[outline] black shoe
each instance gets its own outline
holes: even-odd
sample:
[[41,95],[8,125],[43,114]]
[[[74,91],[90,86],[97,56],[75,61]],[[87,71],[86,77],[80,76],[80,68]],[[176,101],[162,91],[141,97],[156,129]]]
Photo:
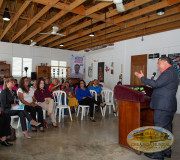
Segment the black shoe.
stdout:
[[164,157],[163,156],[152,153],[153,154],[148,153],[144,153],[145,156],[152,159],[164,160]]
[[171,154],[168,154],[164,153],[164,157],[171,158]]
[[96,120],[94,119],[89,119],[93,122],[96,122]]
[[5,139],[5,141],[1,141],[1,145],[3,145],[7,147],[10,146],[14,145],[9,143],[6,141]]

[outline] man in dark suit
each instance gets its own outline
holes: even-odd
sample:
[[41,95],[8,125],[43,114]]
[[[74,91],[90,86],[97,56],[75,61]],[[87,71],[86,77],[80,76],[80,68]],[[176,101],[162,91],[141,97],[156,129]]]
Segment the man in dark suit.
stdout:
[[[154,111],[154,122],[155,126],[162,127],[172,132],[172,121],[175,113],[177,109],[177,105],[176,94],[178,87],[178,76],[176,70],[172,67],[171,63],[171,59],[167,57],[159,57],[157,66],[159,70],[161,73],[157,80],[152,80],[145,78],[141,70],[140,73],[136,72],[135,71],[135,76],[136,76],[140,79],[142,83],[152,87],[153,89],[150,106]],[[154,159],[164,160],[164,156],[170,158],[171,156],[171,150],[170,148],[162,152],[158,152],[151,154],[149,154],[145,153],[145,156]]]

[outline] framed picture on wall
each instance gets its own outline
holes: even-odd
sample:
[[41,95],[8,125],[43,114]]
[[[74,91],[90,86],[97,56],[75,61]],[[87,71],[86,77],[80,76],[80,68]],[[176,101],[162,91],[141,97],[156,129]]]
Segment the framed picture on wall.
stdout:
[[172,64],[174,68],[175,68],[178,75],[179,83],[180,86],[180,53],[175,53],[173,54],[168,54],[168,57],[172,59],[173,64]]
[[104,62],[99,62],[98,65],[98,79],[100,82],[104,82]]

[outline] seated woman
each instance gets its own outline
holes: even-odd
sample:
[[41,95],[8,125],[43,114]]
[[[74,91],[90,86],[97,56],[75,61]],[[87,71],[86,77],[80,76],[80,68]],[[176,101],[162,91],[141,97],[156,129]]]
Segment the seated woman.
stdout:
[[54,91],[60,90],[62,82],[61,84],[60,80],[59,83],[57,78],[54,78],[52,82],[53,83],[49,85],[49,90],[52,94]]
[[73,92],[75,88],[75,85],[73,84],[71,79],[68,80],[69,84],[69,88],[72,88]]
[[93,122],[95,122],[95,120],[93,116],[94,104],[100,105],[100,106],[104,107],[104,104],[97,101],[93,99],[91,94],[88,88],[85,88],[85,84],[84,80],[80,80],[78,90],[77,88],[76,94],[76,98],[77,98],[80,105],[89,105],[90,107],[90,120]]
[[7,147],[13,145],[13,144],[8,143],[8,141],[6,139],[7,136],[11,134],[10,123],[11,119],[9,115],[5,114],[1,111],[1,107],[0,110],[0,144],[5,146]]
[[48,111],[48,115],[51,116],[52,125],[53,127],[57,127],[56,120],[55,121],[54,105],[54,99],[53,101],[52,96],[49,90],[45,88],[45,83],[44,79],[40,79],[38,82],[36,91],[35,91],[34,95],[38,103],[38,105],[42,107],[43,109]]
[[71,111],[74,112],[73,108],[74,109],[73,107],[77,107],[78,106],[78,102],[76,98],[75,99],[75,94],[72,88],[70,88],[69,83],[67,80],[65,83],[64,89],[63,89],[66,93],[68,100],[68,106],[72,107],[71,108]]
[[[26,77],[22,77],[20,80],[19,84],[18,95],[21,104],[25,104],[25,109],[29,112],[30,112],[31,115],[34,120],[36,120],[36,111],[38,115],[38,122],[40,122],[41,123],[39,127],[40,127],[40,131],[43,132],[44,132],[43,117],[43,113],[42,108],[35,103],[34,92],[32,88],[29,88],[29,86],[30,80]],[[31,126],[32,130],[32,131],[37,132],[37,128],[36,130],[35,126]]]
[[6,81],[6,83],[7,87],[1,92],[1,103],[2,111],[6,114],[10,116],[18,115],[20,118],[20,120],[24,136],[27,138],[31,138],[28,133],[27,130],[26,121],[26,117],[31,124],[37,126],[41,124],[39,123],[38,123],[32,119],[32,118],[26,110],[27,109],[21,110],[11,110],[12,107],[18,105],[16,101],[17,97],[16,91],[12,89],[14,87],[15,83],[14,84],[14,79],[10,78],[9,77]]
[[[3,89],[5,89],[7,87],[6,80],[3,85]],[[15,85],[12,89],[16,91],[16,93],[18,89]],[[15,84],[17,83],[15,82],[14,82]],[[15,80],[14,79],[14,81],[15,81]]]
[[101,93],[102,89],[100,85],[99,86],[98,81],[99,80],[95,79],[93,84],[88,88],[91,90],[92,90],[96,91],[97,95],[97,101],[100,101],[102,104],[102,98]]

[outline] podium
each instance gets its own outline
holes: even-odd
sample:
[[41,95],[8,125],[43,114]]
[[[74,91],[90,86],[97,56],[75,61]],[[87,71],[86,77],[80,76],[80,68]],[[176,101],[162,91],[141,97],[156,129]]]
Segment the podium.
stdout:
[[[149,87],[142,85],[116,85],[114,89],[114,99],[118,99],[119,119],[119,144],[124,147],[128,148],[134,151],[138,154],[140,154],[140,151],[135,150],[128,145],[127,141],[127,137],[129,133],[135,129],[136,129],[143,126],[154,126],[153,119],[153,111],[154,110],[150,109],[150,104],[151,96],[153,89]],[[143,94],[142,92],[131,89],[130,87],[144,87],[146,94]]]

